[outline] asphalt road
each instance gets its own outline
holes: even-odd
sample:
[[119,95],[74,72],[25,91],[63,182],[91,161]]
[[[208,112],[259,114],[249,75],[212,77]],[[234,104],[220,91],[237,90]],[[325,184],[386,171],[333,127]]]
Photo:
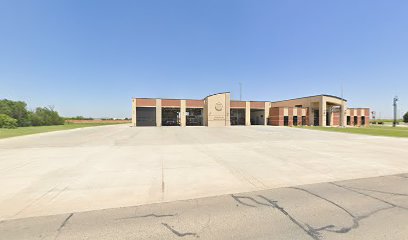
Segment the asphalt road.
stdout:
[[199,239],[354,239],[358,240],[393,239],[408,239],[408,173],[390,176],[323,183],[228,195],[131,207],[65,214],[4,221],[0,223],[0,239],[59,239]]
[[114,125],[32,135],[0,140],[0,221],[21,218],[132,206],[261,190],[298,185],[404,173],[408,172],[408,139],[380,137],[318,131],[284,127],[261,126],[217,128],[193,127],[132,128],[125,125]]

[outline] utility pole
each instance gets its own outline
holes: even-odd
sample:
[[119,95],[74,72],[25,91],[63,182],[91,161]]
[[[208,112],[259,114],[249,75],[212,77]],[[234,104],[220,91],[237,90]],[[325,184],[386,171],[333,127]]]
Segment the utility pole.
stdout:
[[393,128],[394,127],[396,127],[397,123],[397,101],[399,100],[398,97],[399,96],[395,96],[393,100],[394,114]]

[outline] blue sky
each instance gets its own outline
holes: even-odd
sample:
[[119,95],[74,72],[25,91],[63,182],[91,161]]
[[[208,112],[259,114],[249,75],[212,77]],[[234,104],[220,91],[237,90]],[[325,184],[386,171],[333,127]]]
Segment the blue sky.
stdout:
[[53,105],[63,116],[131,117],[131,97],[185,98],[201,98],[216,92],[231,91],[232,98],[239,99],[239,81],[243,86],[243,100],[278,100],[325,93],[339,96],[343,85],[344,95],[351,107],[370,107],[383,117],[392,117],[392,97],[397,94],[400,98],[400,113],[408,111],[408,1],[329,1],[325,0],[319,1],[269,1],[210,0],[200,1],[182,0],[144,1],[80,1],[66,0],[34,1],[4,0],[0,2],[0,98],[26,101],[32,107]]

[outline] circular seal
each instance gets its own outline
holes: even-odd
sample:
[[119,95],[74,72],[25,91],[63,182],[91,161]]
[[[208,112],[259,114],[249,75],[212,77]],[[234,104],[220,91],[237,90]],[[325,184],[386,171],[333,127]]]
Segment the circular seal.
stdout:
[[215,105],[215,109],[218,111],[221,111],[223,108],[223,106],[221,102],[217,102]]

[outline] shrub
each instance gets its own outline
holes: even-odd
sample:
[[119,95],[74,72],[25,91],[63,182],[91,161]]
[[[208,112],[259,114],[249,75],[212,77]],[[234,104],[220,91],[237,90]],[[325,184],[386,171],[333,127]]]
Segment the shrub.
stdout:
[[403,121],[406,123],[408,123],[408,112],[406,112],[403,117]]
[[0,128],[15,128],[19,125],[18,124],[17,120],[5,114],[0,114]]

